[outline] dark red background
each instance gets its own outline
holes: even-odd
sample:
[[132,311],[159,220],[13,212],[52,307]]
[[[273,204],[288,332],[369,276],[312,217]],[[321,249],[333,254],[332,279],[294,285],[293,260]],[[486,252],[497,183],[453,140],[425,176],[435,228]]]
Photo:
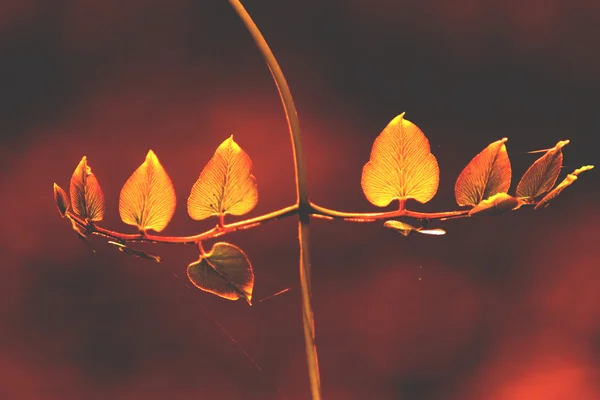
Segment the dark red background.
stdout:
[[[85,154],[103,187],[107,203],[106,227],[133,233],[118,217],[119,188],[152,147],[171,176],[178,195],[176,214],[164,234],[190,234],[210,228],[213,222],[192,222],[185,211],[188,191],[217,146],[231,134],[253,159],[261,199],[252,216],[294,203],[292,160],[285,120],[273,82],[250,36],[226,1],[80,1],[7,0],[0,5],[0,187],[2,274],[0,285],[0,399],[260,399],[309,398],[300,313],[295,222],[290,218],[226,238],[246,251],[256,268],[255,305],[227,301],[186,286],[185,266],[197,256],[193,247],[161,245],[150,248],[166,260],[161,264],[130,258],[94,239],[96,255],[80,242],[56,211],[51,190],[54,181],[67,190],[72,171]],[[596,170],[586,173],[545,211],[521,211],[498,218],[449,221],[446,237],[401,236],[376,224],[356,225],[316,220],[312,226],[314,300],[324,399],[448,399],[549,400],[600,398],[600,192]],[[567,139],[564,174],[584,164],[597,164],[598,100],[600,85],[600,4],[596,1],[436,1],[426,2],[356,1],[247,1],[246,5],[279,58],[294,93],[303,126],[311,199],[321,205],[347,211],[376,211],[361,194],[360,176],[374,138],[393,117],[402,112],[425,131],[441,167],[440,193],[428,205],[409,204],[416,210],[438,211],[454,209],[453,184],[463,166],[487,144],[506,136],[516,182],[536,156],[525,153]],[[257,301],[288,286],[293,290],[264,302]],[[261,366],[263,373],[240,351],[240,346]],[[235,338],[237,345],[218,327],[218,323]]]

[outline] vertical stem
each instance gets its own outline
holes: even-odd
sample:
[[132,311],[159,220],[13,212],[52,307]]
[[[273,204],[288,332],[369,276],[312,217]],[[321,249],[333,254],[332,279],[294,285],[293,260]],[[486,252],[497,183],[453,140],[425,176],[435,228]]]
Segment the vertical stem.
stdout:
[[313,400],[321,400],[320,376],[315,338],[314,318],[311,303],[311,286],[309,236],[309,216],[311,207],[308,196],[305,168],[300,126],[297,113],[291,92],[281,69],[276,59],[260,31],[239,0],[229,0],[252,36],[268,66],[277,87],[284,108],[291,140],[294,160],[299,220],[300,272],[300,278],[302,301],[303,327],[311,390]]

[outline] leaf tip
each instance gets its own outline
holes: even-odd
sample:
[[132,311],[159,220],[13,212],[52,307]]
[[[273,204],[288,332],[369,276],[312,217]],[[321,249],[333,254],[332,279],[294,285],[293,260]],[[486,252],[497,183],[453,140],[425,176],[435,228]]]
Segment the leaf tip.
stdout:
[[157,157],[153,150],[151,148],[146,155],[146,160],[157,161]]

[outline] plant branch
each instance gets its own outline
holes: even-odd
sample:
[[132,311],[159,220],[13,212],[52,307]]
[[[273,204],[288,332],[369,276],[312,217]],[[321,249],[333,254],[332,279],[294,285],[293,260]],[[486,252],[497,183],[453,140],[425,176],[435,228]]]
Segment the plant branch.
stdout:
[[106,229],[86,221],[78,216],[68,212],[67,213],[74,221],[89,233],[106,237],[121,242],[142,242],[163,243],[196,244],[203,240],[213,239],[233,232],[249,229],[259,226],[263,223],[273,220],[285,218],[294,215],[298,214],[298,205],[292,205],[260,216],[228,224],[224,224],[223,226],[217,225],[213,228],[204,232],[190,236],[168,236],[154,235],[145,233],[131,234],[125,234]]

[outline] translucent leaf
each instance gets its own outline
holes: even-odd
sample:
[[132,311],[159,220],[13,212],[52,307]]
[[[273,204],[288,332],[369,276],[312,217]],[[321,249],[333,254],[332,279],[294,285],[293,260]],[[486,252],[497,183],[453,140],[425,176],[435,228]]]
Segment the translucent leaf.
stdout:
[[153,151],[149,150],[145,160],[134,172],[126,182],[121,190],[119,204],[119,212],[122,220],[127,224],[137,226],[140,231],[153,230],[160,233],[168,224],[174,213],[176,205],[176,199],[174,187],[169,177]]
[[517,186],[516,193],[516,197],[534,199],[549,191],[554,185],[559,175],[562,166],[563,156],[561,149],[570,142],[568,140],[558,142],[554,148],[550,149],[541,157],[533,163],[523,176]]
[[54,197],[58,210],[62,217],[65,217],[66,212],[69,208],[69,204],[67,196],[64,190],[59,186],[55,183],[54,184]]
[[75,214],[90,221],[99,221],[103,219],[105,207],[104,195],[96,178],[87,164],[87,160],[84,155],[73,174],[70,183],[70,189],[71,205]]
[[384,223],[384,227],[394,229],[403,235],[407,236],[413,231],[423,234],[432,235],[444,235],[446,232],[442,229],[437,228],[433,229],[426,229],[419,227],[415,227],[409,224],[402,222],[393,220],[389,220]]
[[511,167],[506,148],[505,143],[508,139],[504,138],[500,140],[492,143],[471,160],[458,177],[455,187],[455,195],[458,205],[463,206],[474,206],[486,199],[498,193],[506,193],[510,187],[511,179]]
[[161,263],[162,261],[160,257],[152,254],[147,253],[143,251],[130,248],[125,245],[124,244],[112,241],[108,241],[108,243],[117,247],[119,251],[123,252],[125,254],[139,258],[143,258],[155,261],[156,262]]
[[394,199],[403,200],[411,198],[423,203],[428,202],[436,194],[439,183],[439,170],[436,158],[431,154],[428,140],[419,128],[411,122],[404,119],[404,112],[391,121],[375,140],[371,152],[370,159],[363,168],[361,182],[362,189],[369,201],[376,206],[384,207],[390,204]]
[[192,263],[188,266],[187,273],[190,280],[195,286],[204,291],[209,292],[230,300],[236,300],[242,297],[251,305],[252,294],[254,282],[254,276],[251,264],[244,252],[240,248],[228,243],[220,242],[215,244],[210,252],[202,256],[199,260]]
[[191,218],[198,220],[202,220],[214,215],[219,216],[227,213],[233,215],[242,215],[252,210],[257,203],[258,196],[255,177],[251,173],[252,162],[250,158],[233,139],[233,134],[218,147],[213,156],[202,171],[198,179],[193,186],[188,201],[188,212]]
[[519,199],[516,198],[505,193],[498,193],[482,201],[469,211],[469,216],[495,216],[503,214],[506,212],[519,208],[523,202]]
[[575,170],[575,171],[570,174],[568,174],[566,178],[546,195],[534,208],[536,210],[539,208],[548,206],[550,201],[551,201],[560,194],[563,190],[574,182],[580,173],[590,170],[595,167],[592,165],[587,165]]

